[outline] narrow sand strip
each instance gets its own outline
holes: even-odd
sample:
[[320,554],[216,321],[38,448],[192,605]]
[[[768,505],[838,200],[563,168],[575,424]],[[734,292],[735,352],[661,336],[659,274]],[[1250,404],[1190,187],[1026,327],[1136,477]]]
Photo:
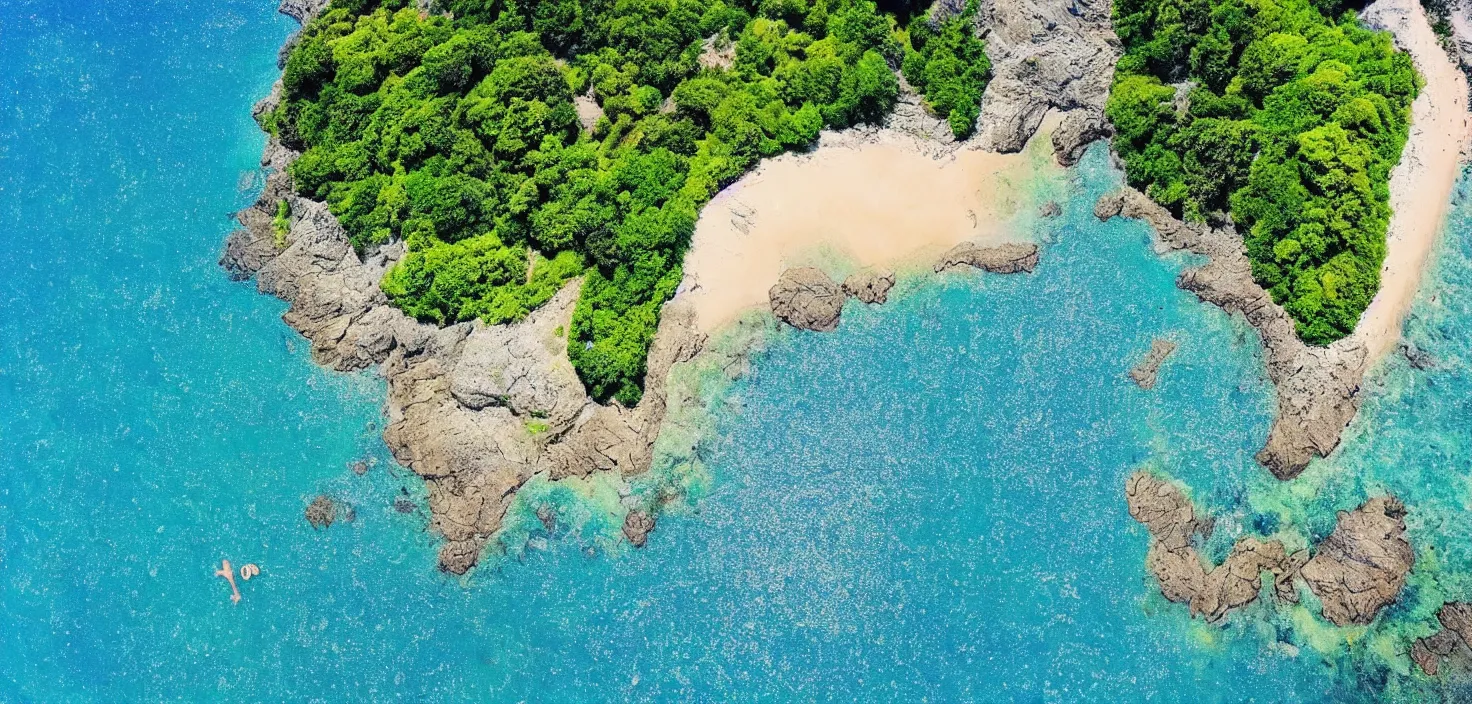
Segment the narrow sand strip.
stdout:
[[1440,46],[1419,4],[1414,0],[1382,0],[1366,10],[1365,21],[1392,31],[1398,46],[1409,53],[1426,83],[1412,107],[1411,134],[1401,159],[1390,178],[1392,219],[1390,224],[1380,290],[1359,321],[1354,335],[1367,346],[1370,366],[1395,347],[1400,338],[1403,321],[1414,299],[1430,254],[1445,223],[1452,191],[1461,171],[1461,155],[1469,136],[1467,80]]
[[786,155],[769,160],[712,200],[702,211],[685,263],[685,283],[679,296],[695,307],[700,328],[709,333],[749,309],[768,305],[768,291],[787,267],[834,259],[855,267],[890,267],[942,252],[963,241],[1006,241],[1027,230],[1014,226],[1018,218],[1036,211],[1029,185],[1064,173],[1052,158],[1049,137],[1056,121],[1047,122],[1022,153],[1000,154],[967,148],[935,157],[915,138],[897,131],[881,130],[855,138],[850,134],[825,135],[825,141],[811,153]]

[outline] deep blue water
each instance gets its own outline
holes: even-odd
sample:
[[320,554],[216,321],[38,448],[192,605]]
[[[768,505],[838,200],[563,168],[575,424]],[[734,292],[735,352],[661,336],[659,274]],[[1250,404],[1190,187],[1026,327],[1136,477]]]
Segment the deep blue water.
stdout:
[[[312,366],[304,343],[278,320],[284,304],[229,281],[215,265],[232,211],[251,202],[262,139],[247,112],[275,77],[275,49],[293,28],[268,0],[0,1],[0,701],[790,701],[1345,701],[1422,687],[1359,649],[1311,645],[1317,631],[1262,603],[1214,627],[1161,600],[1143,570],[1146,536],[1124,510],[1123,477],[1148,463],[1187,482],[1200,504],[1223,516],[1212,547],[1219,552],[1240,532],[1288,523],[1319,535],[1370,490],[1396,489],[1411,503],[1413,532],[1443,552],[1436,566],[1418,568],[1414,597],[1367,642],[1389,643],[1427,618],[1433,597],[1468,597],[1466,368],[1472,316],[1464,297],[1472,213],[1460,207],[1437,277],[1410,330],[1442,364],[1428,373],[1391,361],[1341,457],[1310,470],[1298,495],[1272,482],[1250,459],[1265,437],[1272,399],[1249,330],[1173,287],[1183,261],[1157,258],[1142,225],[1092,219],[1092,200],[1119,180],[1097,148],[1080,170],[1035,275],[912,281],[890,306],[850,309],[836,335],[781,333],[731,392],[708,457],[715,485],[693,510],[665,518],[643,551],[609,550],[592,536],[566,535],[460,580],[438,574],[424,516],[393,511],[393,500],[422,491],[387,459],[379,437],[383,384],[371,374],[337,375]],[[1153,393],[1134,388],[1124,373],[1159,334],[1181,343]],[[328,490],[357,506],[357,521],[316,532],[301,517],[308,499]],[[237,607],[213,571],[222,557],[262,566]],[[365,478],[346,469],[361,457],[379,461]]]

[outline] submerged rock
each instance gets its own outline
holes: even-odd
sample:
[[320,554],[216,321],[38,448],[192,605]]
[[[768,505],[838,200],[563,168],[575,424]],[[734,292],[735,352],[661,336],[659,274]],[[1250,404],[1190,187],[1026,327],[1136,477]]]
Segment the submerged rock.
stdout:
[[324,494],[316,497],[308,506],[305,511],[305,519],[316,529],[323,529],[331,526],[338,518],[338,504],[330,497]]
[[969,266],[993,273],[1006,274],[1032,272],[1039,262],[1039,251],[1037,245],[1029,243],[1010,243],[988,247],[984,247],[971,242],[962,242],[951,249],[940,258],[933,267],[935,272],[940,273],[964,266]]
[[634,509],[627,514],[624,522],[622,531],[627,540],[635,547],[641,547],[645,545],[648,534],[654,530],[656,523],[654,518],[648,513],[641,509]]
[[1039,212],[1039,216],[1046,218],[1056,218],[1062,214],[1062,206],[1056,201],[1049,201],[1040,207]]
[[1318,547],[1313,557],[1302,567],[1301,576],[1323,603],[1323,616],[1338,626],[1369,624],[1379,610],[1397,598],[1414,563],[1414,553],[1406,537],[1405,506],[1393,496],[1372,498],[1353,512],[1339,512],[1336,528]]
[[1140,388],[1151,391],[1157,382],[1159,370],[1165,361],[1177,348],[1176,344],[1168,340],[1157,338],[1152,341],[1151,348],[1144,358],[1128,373],[1130,377]]
[[828,332],[836,329],[847,295],[827,274],[813,267],[799,267],[786,270],[768,293],[772,311],[779,319],[797,328],[816,331]]
[[888,294],[895,282],[895,273],[889,270],[879,271],[865,270],[851,275],[845,279],[842,285],[843,291],[848,295],[866,304],[884,304],[887,300]]

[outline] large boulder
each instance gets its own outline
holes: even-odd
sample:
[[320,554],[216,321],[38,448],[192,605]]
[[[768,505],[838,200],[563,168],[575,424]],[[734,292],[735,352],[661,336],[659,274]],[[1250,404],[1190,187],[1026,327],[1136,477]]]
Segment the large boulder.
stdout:
[[772,311],[781,320],[795,327],[808,330],[828,332],[836,329],[847,295],[833,280],[820,270],[812,267],[799,267],[786,270],[768,293]]

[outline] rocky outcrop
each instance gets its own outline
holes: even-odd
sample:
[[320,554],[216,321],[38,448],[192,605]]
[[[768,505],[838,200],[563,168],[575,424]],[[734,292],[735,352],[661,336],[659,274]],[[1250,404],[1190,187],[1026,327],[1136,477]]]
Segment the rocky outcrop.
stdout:
[[833,280],[820,270],[812,267],[798,267],[785,270],[775,285],[768,291],[771,309],[775,316],[784,322],[801,329],[826,332],[836,330],[847,295]]
[[842,288],[847,295],[867,304],[882,304],[886,302],[890,291],[895,283],[895,275],[893,271],[887,270],[880,271],[864,270],[850,275],[843,281]]
[[1372,498],[1353,512],[1339,512],[1336,528],[1318,547],[1314,555],[1301,570],[1302,578],[1323,603],[1323,616],[1338,626],[1368,624],[1381,608],[1393,602],[1399,594],[1414,563],[1414,554],[1405,534],[1405,507],[1394,496]]
[[647,540],[647,536],[654,530],[656,523],[654,518],[644,510],[637,509],[627,512],[622,530],[625,537],[634,547],[643,547]]
[[1063,127],[1052,136],[1061,161],[1073,164],[1088,143],[1108,133],[1103,113],[1120,48],[1110,25],[1110,3],[1105,0],[1072,0],[1066,3],[1044,3],[1033,0],[982,0],[977,20],[984,33],[994,74],[983,97],[977,141],[983,148],[1006,152],[1019,151],[1036,131],[1049,110],[1064,112]]
[[1071,166],[1077,164],[1089,146],[1095,141],[1113,136],[1112,126],[1100,111],[1089,109],[1080,109],[1068,113],[1053,133],[1051,139],[1059,163],[1065,166]]
[[1444,660],[1451,660],[1464,670],[1472,663],[1472,603],[1462,602],[1450,602],[1444,604],[1437,613],[1439,630],[1433,635],[1417,639],[1409,652],[1412,659],[1428,676],[1437,676]]
[[[1193,506],[1180,487],[1147,471],[1137,471],[1126,480],[1126,498],[1130,516],[1145,526],[1151,537],[1146,563],[1166,599],[1190,605],[1191,613],[1215,622],[1232,610],[1253,602],[1262,587],[1261,574],[1272,573],[1275,597],[1279,602],[1298,603],[1295,580],[1301,579],[1321,602],[1323,617],[1339,626],[1369,624],[1380,609],[1397,599],[1415,559],[1405,535],[1405,508],[1392,496],[1373,498],[1352,512],[1339,512],[1337,528],[1315,548],[1312,558],[1303,550],[1288,555],[1280,541],[1249,536],[1239,538],[1221,565],[1207,565],[1196,548],[1197,536],[1209,538],[1212,522],[1197,516]],[[1412,654],[1424,668],[1436,668],[1435,658],[1451,653],[1451,637],[1439,634],[1419,642]],[[1465,613],[1457,607],[1446,614],[1459,628],[1472,627],[1472,606]]]
[[1256,456],[1277,478],[1288,480],[1298,475],[1314,457],[1327,456],[1338,444],[1342,432],[1359,409],[1361,381],[1370,359],[1365,344],[1350,336],[1327,347],[1312,347],[1299,340],[1291,317],[1254,281],[1242,240],[1232,229],[1184,224],[1140,192],[1129,188],[1100,197],[1095,206],[1095,215],[1103,221],[1118,216],[1143,220],[1152,226],[1161,249],[1184,250],[1209,258],[1207,264],[1184,271],[1177,280],[1178,286],[1227,311],[1242,314],[1258,332],[1264,344],[1268,376],[1277,388],[1277,412],[1266,445]]
[[1152,538],[1147,555],[1147,568],[1159,584],[1163,595],[1170,601],[1189,604],[1191,615],[1200,615],[1210,622],[1220,621],[1228,612],[1254,602],[1262,587],[1262,573],[1273,574],[1276,595],[1280,600],[1295,601],[1291,579],[1301,558],[1287,554],[1281,542],[1248,537],[1239,539],[1223,563],[1215,566],[1207,565],[1193,543],[1196,535],[1209,536],[1212,523],[1197,517],[1190,501],[1180,489],[1168,481],[1143,470],[1130,476],[1125,484],[1129,514],[1146,527]]
[[322,12],[328,6],[329,0],[281,0],[278,11],[295,19],[300,23],[305,24]]
[[1157,382],[1159,370],[1165,361],[1176,349],[1177,345],[1169,340],[1157,338],[1153,340],[1149,351],[1146,355],[1129,373],[1130,378],[1141,388],[1148,391],[1152,389]]
[[1010,243],[988,247],[984,247],[971,242],[962,242],[944,254],[935,264],[933,270],[939,274],[965,265],[993,273],[1006,274],[1026,272],[1030,274],[1036,267],[1039,260],[1039,251],[1037,245],[1029,243]]

